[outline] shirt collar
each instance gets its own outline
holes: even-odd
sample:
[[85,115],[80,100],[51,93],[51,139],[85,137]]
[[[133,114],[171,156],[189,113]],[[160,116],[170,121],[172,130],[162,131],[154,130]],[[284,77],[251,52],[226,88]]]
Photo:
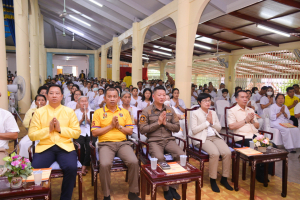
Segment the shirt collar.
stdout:
[[[155,106],[154,102],[152,105],[152,109],[153,111],[158,110],[160,110]],[[166,110],[166,107],[163,103],[162,108],[162,110]]]
[[[105,108],[104,111],[106,112],[110,111],[111,113],[112,111],[108,109],[106,105],[105,104]],[[120,111],[121,110],[117,104],[117,108],[116,111]]]
[[57,108],[53,108],[52,105],[51,107],[49,103],[48,105],[45,105],[49,107],[48,108],[55,111],[55,110],[59,110],[62,106],[61,103]]
[[236,105],[238,110],[248,111],[247,110],[249,109],[246,105],[245,109],[241,108],[237,103]]

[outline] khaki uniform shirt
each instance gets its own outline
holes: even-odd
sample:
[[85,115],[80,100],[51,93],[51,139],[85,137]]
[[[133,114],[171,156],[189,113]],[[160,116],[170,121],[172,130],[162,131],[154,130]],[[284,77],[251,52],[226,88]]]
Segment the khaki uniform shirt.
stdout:
[[[159,141],[166,139],[174,139],[174,137],[172,137],[172,132],[178,132],[180,129],[180,125],[179,120],[175,112],[171,107],[163,105],[162,110],[157,109],[155,105],[153,104],[143,109],[142,115],[140,116],[139,125],[141,134],[146,135],[148,139],[148,142]],[[166,125],[161,124],[160,126],[158,123],[158,119],[160,115],[163,111],[166,111]]]

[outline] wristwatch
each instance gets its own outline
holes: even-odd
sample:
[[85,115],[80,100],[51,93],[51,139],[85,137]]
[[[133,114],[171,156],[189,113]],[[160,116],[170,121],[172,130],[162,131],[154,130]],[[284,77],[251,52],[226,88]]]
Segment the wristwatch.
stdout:
[[244,120],[245,122],[245,124],[247,124],[246,120]]
[[124,127],[120,125],[119,127],[119,131],[120,130]]

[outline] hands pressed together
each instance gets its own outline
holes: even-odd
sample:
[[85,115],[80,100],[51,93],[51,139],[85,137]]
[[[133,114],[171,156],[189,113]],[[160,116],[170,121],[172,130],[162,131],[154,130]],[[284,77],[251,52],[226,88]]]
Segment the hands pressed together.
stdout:
[[166,117],[166,111],[163,111],[160,115],[158,119],[158,124],[161,125],[161,124],[166,125],[166,120],[167,122]]
[[253,119],[254,121],[254,115],[256,114],[252,113],[248,113],[248,114],[245,119],[246,123],[252,122]]
[[120,127],[118,119],[117,115],[116,117],[115,115],[112,119],[112,123],[111,124],[112,128],[114,128],[119,129]]
[[50,122],[49,127],[50,133],[54,131],[61,133],[59,132],[61,132],[60,125],[59,121],[54,117]]
[[210,111],[209,110],[206,120],[212,125],[213,123],[212,112]]

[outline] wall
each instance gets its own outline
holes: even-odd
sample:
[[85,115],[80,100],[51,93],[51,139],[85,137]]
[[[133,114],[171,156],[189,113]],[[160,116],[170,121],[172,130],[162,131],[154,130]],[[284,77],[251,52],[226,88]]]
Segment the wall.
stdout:
[[[67,65],[76,66],[78,67],[78,72],[76,73],[80,74],[83,69],[85,74],[87,71],[87,75],[89,72],[89,58],[86,56],[75,56],[57,55],[53,55],[53,62],[52,60],[53,66],[53,76],[57,75],[57,66],[63,66]],[[69,60],[66,59],[69,58]]]
[[10,72],[14,74],[16,70],[16,54],[14,53],[6,53],[7,60],[7,64],[8,70],[6,71],[12,71]]

